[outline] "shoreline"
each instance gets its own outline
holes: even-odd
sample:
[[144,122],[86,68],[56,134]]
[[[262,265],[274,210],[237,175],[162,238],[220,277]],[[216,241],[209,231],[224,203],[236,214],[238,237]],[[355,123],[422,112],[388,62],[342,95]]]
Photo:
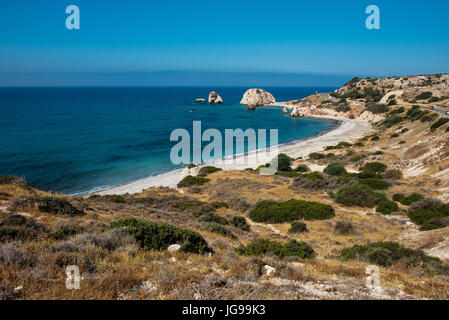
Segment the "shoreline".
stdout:
[[[322,134],[309,138],[300,140],[296,140],[278,145],[272,149],[278,149],[278,153],[284,153],[294,158],[303,157],[311,153],[322,151],[325,146],[334,145],[342,141],[346,141],[351,142],[362,137],[365,133],[370,131],[371,127],[368,121],[343,118],[331,116],[313,116],[312,118],[330,119],[339,121],[339,124],[333,129]],[[120,195],[128,193],[133,194],[139,193],[146,189],[153,187],[167,187],[176,188],[177,183],[183,178],[182,173],[185,168],[174,170],[169,172],[141,179],[125,184],[93,192],[88,192],[80,195],[82,196],[99,195]],[[255,169],[259,166],[266,163],[266,158],[262,161],[258,159],[255,151],[248,152],[250,153],[235,156],[234,159],[228,159],[223,161],[208,163],[203,165],[212,165],[227,170],[243,170],[247,168]],[[270,147],[266,150],[270,153]]]

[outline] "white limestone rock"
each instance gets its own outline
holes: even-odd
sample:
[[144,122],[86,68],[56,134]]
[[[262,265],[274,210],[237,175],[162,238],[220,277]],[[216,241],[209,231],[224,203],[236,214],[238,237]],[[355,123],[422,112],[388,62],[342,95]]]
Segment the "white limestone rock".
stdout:
[[254,88],[246,91],[241,101],[240,102],[241,105],[256,106],[263,106],[272,104],[276,102],[276,101],[272,94],[262,89],[258,88]]

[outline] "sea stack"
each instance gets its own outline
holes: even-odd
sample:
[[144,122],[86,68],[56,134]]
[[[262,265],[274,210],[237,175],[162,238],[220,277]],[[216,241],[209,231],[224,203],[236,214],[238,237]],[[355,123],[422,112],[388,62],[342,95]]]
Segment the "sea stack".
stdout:
[[214,91],[213,91],[209,93],[208,103],[211,104],[222,104],[223,102],[223,101],[220,95],[219,95]]
[[262,89],[258,88],[253,88],[255,89],[250,89],[246,91],[240,103],[241,105],[245,105],[252,106],[256,107],[259,106],[264,106],[272,104],[276,102],[276,101],[272,94]]

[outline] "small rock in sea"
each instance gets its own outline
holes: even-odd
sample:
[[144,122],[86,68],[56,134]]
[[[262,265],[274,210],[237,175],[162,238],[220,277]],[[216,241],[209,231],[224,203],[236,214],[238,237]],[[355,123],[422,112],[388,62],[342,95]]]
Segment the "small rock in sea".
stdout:
[[166,249],[170,252],[176,252],[180,250],[181,249],[181,245],[177,244],[172,244],[174,245],[171,245]]
[[209,93],[209,97],[208,100],[209,104],[222,104],[223,102],[223,101],[220,95],[219,95],[214,91],[213,91]]
[[265,273],[267,276],[271,276],[272,275],[276,272],[276,268],[272,267],[268,265],[266,265],[264,266],[265,272]]

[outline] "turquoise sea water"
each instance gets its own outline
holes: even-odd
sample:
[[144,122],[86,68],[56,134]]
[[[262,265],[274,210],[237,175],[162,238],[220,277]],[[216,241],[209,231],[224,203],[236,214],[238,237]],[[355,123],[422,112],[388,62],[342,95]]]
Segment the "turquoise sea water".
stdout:
[[[182,128],[192,131],[192,121],[202,121],[202,131],[213,127],[224,133],[224,129],[279,129],[279,143],[309,138],[331,129],[337,125],[336,121],[303,118],[293,119],[283,115],[281,108],[260,108],[255,111],[249,111],[238,103],[247,88],[228,88],[0,88],[0,175],[7,174],[23,176],[36,187],[45,190],[52,190],[67,193],[79,193],[119,185],[178,168],[170,162],[170,150],[177,142],[170,142],[170,134],[173,129]],[[316,92],[329,92],[336,88],[264,88],[272,93],[278,102],[301,98]],[[224,99],[224,105],[194,104],[194,99],[200,97],[206,98],[211,90],[217,91]],[[195,108],[195,112],[188,111]]]

